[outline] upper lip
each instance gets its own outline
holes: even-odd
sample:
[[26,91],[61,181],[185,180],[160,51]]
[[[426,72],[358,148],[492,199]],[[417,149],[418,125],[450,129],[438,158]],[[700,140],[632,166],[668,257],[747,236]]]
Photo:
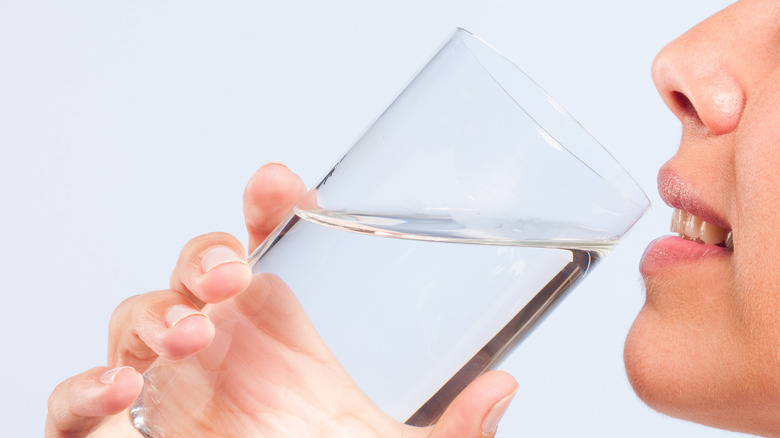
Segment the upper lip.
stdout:
[[702,199],[697,193],[693,185],[688,182],[683,176],[674,169],[670,163],[667,163],[661,167],[658,176],[658,186],[660,195],[663,201],[670,207],[683,210],[694,215],[711,224],[716,225],[727,230],[731,230],[731,227],[725,219],[706,203]]

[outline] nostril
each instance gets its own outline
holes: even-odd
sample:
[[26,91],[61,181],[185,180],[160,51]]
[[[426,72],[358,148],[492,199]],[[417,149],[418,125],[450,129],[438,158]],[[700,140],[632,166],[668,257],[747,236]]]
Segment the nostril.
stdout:
[[700,122],[700,118],[697,111],[695,107],[691,101],[684,93],[677,91],[673,91],[671,94],[672,100],[676,108],[672,111],[682,116],[681,118],[690,118]]

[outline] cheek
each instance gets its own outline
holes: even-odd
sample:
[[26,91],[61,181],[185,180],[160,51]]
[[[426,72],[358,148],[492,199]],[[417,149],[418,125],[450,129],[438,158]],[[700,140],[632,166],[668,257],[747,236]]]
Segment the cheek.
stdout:
[[749,240],[743,249],[750,251],[754,247],[746,245],[762,241],[775,244],[774,239],[765,239],[768,232],[775,235],[777,229],[771,227],[780,223],[780,216],[778,208],[780,201],[780,122],[780,73],[778,77],[756,93],[745,109],[739,127],[735,133],[733,158],[734,172],[734,181],[732,205],[732,225],[740,238]]
[[758,91],[744,112],[740,127],[736,134],[736,145],[734,155],[735,177],[732,209],[735,247],[733,288],[739,299],[744,314],[745,324],[751,326],[755,344],[764,344],[776,341],[780,323],[780,224],[780,122],[780,73],[772,80],[768,81],[768,86]]

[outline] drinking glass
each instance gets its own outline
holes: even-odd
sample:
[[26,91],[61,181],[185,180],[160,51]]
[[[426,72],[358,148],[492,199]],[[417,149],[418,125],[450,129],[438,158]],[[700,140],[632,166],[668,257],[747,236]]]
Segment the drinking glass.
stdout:
[[[390,105],[250,257],[253,273],[272,272],[290,287],[330,351],[369,399],[394,419],[419,426],[433,424],[456,395],[472,380],[497,364],[567,292],[608,252],[648,209],[650,201],[628,173],[583,128],[517,67],[473,34],[458,28]],[[216,342],[194,358],[200,369],[163,361],[146,372],[146,386],[132,413],[137,428],[148,436],[166,436],[184,422],[203,414],[203,406],[216,402],[222,384],[232,371],[219,362],[237,342],[251,343],[251,337],[235,338],[235,318],[262,317],[262,304],[253,302],[258,313],[242,312],[237,298],[204,307],[217,328]]]

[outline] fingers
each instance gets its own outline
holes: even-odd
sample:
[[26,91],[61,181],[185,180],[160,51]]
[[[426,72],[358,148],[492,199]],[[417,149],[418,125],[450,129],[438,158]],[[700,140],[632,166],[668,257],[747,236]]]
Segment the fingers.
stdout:
[[212,303],[219,302],[243,292],[248,286],[251,280],[252,273],[246,261],[246,254],[243,247],[236,238],[226,233],[210,233],[193,239],[183,248],[171,278],[171,289],[178,291],[195,303],[198,307],[202,307],[204,303]]
[[97,367],[66,380],[55,388],[50,397],[48,403],[49,410],[46,422],[46,438],[78,438],[86,436],[89,432],[103,417],[117,414],[130,406],[140,393],[143,383],[143,377],[137,372],[129,367],[110,369],[106,367]]
[[[179,291],[189,298],[200,308],[205,303],[215,303],[236,295],[245,290],[251,280],[251,271],[246,262],[246,252],[238,240],[226,233],[211,233],[193,239],[183,249],[171,278],[171,289]],[[283,165],[273,163],[261,167],[250,180],[244,194],[244,209],[250,244],[250,250],[255,248],[279,224],[306,192],[304,184],[300,178]]]
[[491,371],[478,378],[464,389],[455,399],[444,413],[429,436],[431,438],[462,438],[466,437],[483,438],[491,438],[495,436],[499,421],[509,405],[517,390],[518,385],[512,376],[502,371]]
[[255,173],[248,183],[244,193],[244,214],[249,237],[249,252],[253,251],[276,227],[306,193],[306,188],[300,177],[295,174],[282,164],[271,163],[263,166]]
[[[237,295],[246,290],[252,280],[251,270],[247,264],[244,248],[236,238],[226,233],[211,233],[194,238],[183,248],[171,277],[171,289],[180,295],[164,291],[141,295],[128,300],[120,306],[112,317],[109,339],[109,365],[131,365],[143,371],[157,356],[173,359],[180,359],[199,351],[210,343],[214,333],[213,325],[206,319],[182,318],[194,314],[207,303],[216,303]],[[251,239],[262,239],[284,216],[304,193],[302,181],[284,166],[271,164],[261,168],[249,184],[245,196],[252,204],[248,218]]]
[[168,290],[147,293],[133,297],[120,304],[112,316],[109,325],[109,338],[108,361],[109,366],[131,366],[143,372],[157,356],[174,360],[182,359],[201,350],[210,344],[214,336],[215,330],[211,321],[186,297],[177,291]]
[[214,326],[200,310],[205,303],[219,302],[243,292],[251,282],[252,274],[247,264],[244,249],[237,239],[227,233],[211,233],[192,239],[182,251],[171,278],[172,290],[152,292],[129,298],[118,306],[111,318],[109,328],[108,366],[119,366],[128,365],[143,372],[158,356],[172,360],[182,359],[201,350],[210,344],[214,335]]

